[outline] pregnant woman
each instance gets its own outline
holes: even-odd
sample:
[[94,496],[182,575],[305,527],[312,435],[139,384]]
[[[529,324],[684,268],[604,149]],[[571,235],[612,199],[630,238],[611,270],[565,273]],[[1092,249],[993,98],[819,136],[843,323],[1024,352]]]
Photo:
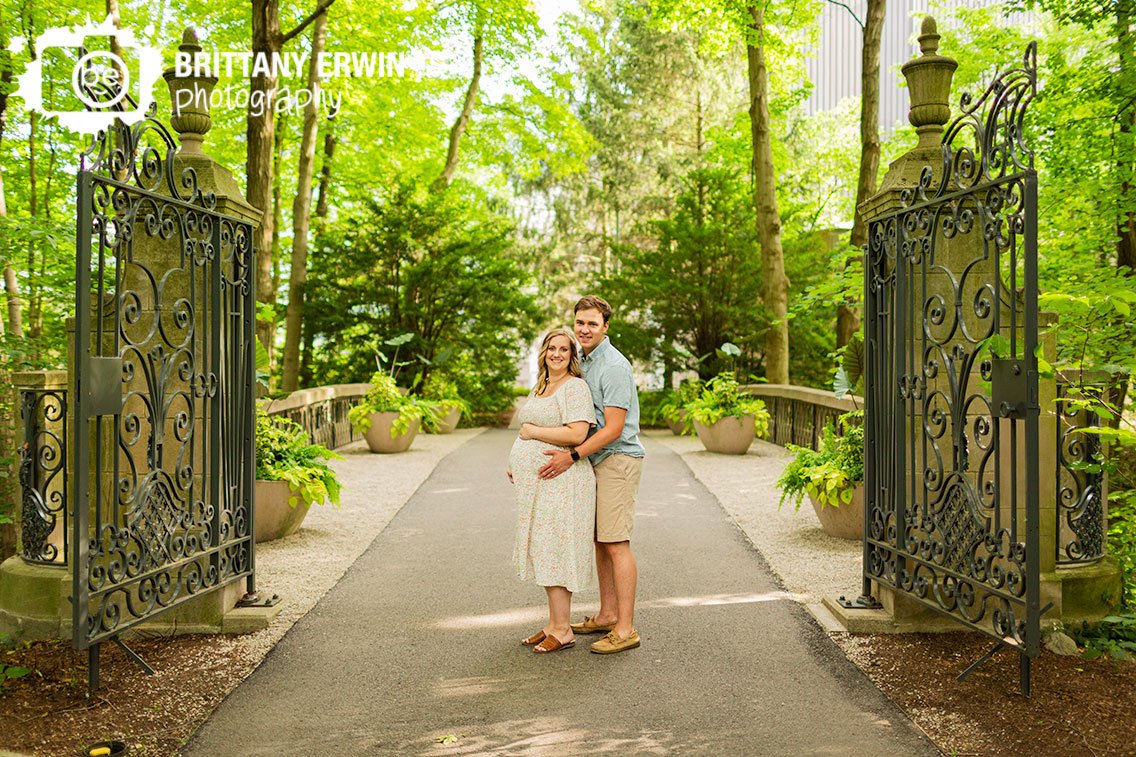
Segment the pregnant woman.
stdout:
[[596,484],[591,465],[586,458],[578,460],[563,474],[547,481],[538,479],[537,471],[549,461],[545,450],[569,449],[583,442],[596,418],[590,390],[583,377],[572,332],[560,328],[551,330],[542,340],[538,360],[538,382],[520,412],[521,431],[510,452],[508,476],[515,486],[517,520],[514,559],[520,578],[545,587],[549,611],[548,624],[521,642],[537,653],[549,653],[574,646],[574,637],[569,623],[572,593],[595,584],[594,545]]

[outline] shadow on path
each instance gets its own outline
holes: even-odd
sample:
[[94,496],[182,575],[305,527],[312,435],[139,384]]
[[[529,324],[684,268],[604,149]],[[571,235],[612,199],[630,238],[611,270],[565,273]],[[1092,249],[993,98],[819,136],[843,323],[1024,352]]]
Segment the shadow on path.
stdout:
[[[838,650],[805,611],[779,591],[760,557],[674,452],[649,440],[634,538],[640,573],[638,625],[643,647],[610,657],[590,654],[587,643],[599,637],[580,637],[575,649],[544,656],[533,655],[517,641],[544,624],[544,591],[519,581],[512,572],[513,506],[504,467],[515,432],[491,430],[449,455],[332,591],[284,637],[256,671],[226,699],[183,752],[188,755],[329,754],[519,755],[622,754],[938,754],[935,749]],[[573,616],[595,607],[595,591],[578,596]]]

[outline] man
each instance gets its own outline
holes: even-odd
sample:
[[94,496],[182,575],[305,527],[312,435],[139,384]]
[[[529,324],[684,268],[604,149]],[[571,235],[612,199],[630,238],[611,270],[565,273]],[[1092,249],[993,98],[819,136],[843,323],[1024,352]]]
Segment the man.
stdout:
[[639,406],[630,363],[611,343],[607,336],[611,311],[610,305],[600,297],[589,295],[579,300],[575,307],[574,333],[583,350],[582,366],[596,409],[597,427],[584,442],[570,451],[546,451],[551,459],[537,474],[546,480],[561,474],[577,459],[590,456],[594,469],[597,487],[595,547],[601,606],[597,614],[571,626],[574,633],[609,633],[591,646],[591,651],[600,654],[612,654],[640,647],[640,638],[634,627],[634,609],[638,569],[630,545],[636,497],[645,450],[639,440]]

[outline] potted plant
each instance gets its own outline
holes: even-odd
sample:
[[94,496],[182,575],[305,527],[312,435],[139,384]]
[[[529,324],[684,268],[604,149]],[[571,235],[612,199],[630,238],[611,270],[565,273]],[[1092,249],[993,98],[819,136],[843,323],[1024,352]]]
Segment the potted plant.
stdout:
[[427,401],[433,403],[435,412],[429,414],[423,418],[425,429],[430,433],[448,434],[454,432],[462,416],[468,416],[471,410],[470,404],[461,397],[455,384],[435,375],[429,377],[423,387],[423,398]]
[[287,418],[271,416],[258,407],[255,439],[256,461],[256,488],[254,494],[255,541],[262,542],[287,536],[298,530],[311,505],[329,501],[339,507],[341,486],[334,471],[327,464],[326,460],[343,458],[321,445],[309,443],[308,435],[298,423]]
[[363,434],[370,450],[379,453],[396,453],[408,450],[421,425],[422,420],[433,412],[432,404],[412,395],[404,395],[395,382],[394,378],[379,370],[371,377],[371,386],[361,403],[348,411],[348,420],[357,431]]
[[732,372],[727,371],[720,374],[706,383],[696,399],[685,405],[687,416],[700,440],[708,451],[729,454],[746,454],[757,434],[766,434],[770,417],[762,400],[740,393],[738,384]]
[[659,413],[674,435],[680,435],[686,430],[693,428],[687,421],[685,406],[699,397],[703,387],[703,383],[699,378],[685,380],[679,384],[678,389],[670,393],[660,406]]
[[783,471],[776,484],[782,491],[779,507],[789,500],[793,500],[798,511],[803,498],[807,495],[825,532],[840,538],[859,539],[863,538],[864,454],[863,410],[841,414],[839,422],[842,433],[838,436],[832,423],[825,424],[818,450],[792,445],[787,446],[796,456]]

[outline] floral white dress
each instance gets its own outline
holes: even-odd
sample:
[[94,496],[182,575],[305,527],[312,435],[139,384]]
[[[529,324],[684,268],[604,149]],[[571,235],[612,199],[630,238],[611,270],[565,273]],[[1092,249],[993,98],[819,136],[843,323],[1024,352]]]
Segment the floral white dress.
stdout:
[[[543,451],[565,448],[535,440],[517,438],[508,457],[513,478],[517,511],[517,524],[513,559],[520,578],[544,586],[563,586],[573,592],[595,586],[594,546],[596,484],[591,464],[586,458],[577,462],[561,475],[549,480],[539,480],[536,472],[550,460]],[[571,377],[550,396],[538,397],[532,392],[520,411],[519,421],[545,427],[556,427],[578,421],[596,423],[591,391],[582,378]]]

